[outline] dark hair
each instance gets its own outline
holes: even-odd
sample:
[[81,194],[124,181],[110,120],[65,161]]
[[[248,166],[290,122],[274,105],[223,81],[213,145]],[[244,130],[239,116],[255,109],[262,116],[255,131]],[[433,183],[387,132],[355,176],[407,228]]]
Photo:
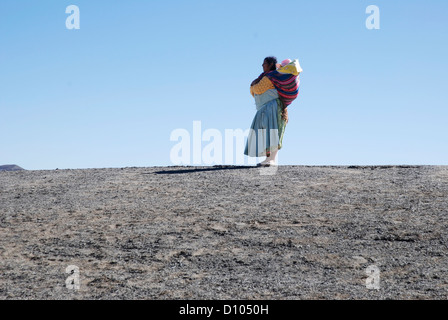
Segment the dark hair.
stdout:
[[271,71],[276,70],[277,58],[273,56],[269,56],[264,59],[268,64],[272,64]]

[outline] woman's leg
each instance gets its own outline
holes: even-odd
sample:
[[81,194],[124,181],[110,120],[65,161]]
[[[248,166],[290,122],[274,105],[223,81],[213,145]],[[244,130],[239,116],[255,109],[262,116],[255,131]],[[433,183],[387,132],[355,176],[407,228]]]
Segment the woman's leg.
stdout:
[[271,162],[272,160],[275,164],[276,162],[276,158],[278,151],[278,149],[274,149],[276,150],[272,151],[270,156]]
[[278,151],[278,149],[276,149],[272,151],[266,153],[267,155],[265,160],[261,162],[261,164],[265,164],[274,165],[276,164],[276,158]]

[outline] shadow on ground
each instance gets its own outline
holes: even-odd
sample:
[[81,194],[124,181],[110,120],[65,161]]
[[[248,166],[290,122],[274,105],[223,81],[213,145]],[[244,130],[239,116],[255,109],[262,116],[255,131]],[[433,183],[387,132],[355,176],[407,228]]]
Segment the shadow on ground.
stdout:
[[[257,168],[257,166],[245,166],[225,165],[216,165],[212,167],[205,167],[207,168],[201,167],[195,168],[189,167],[184,169],[178,170],[167,170],[157,171],[153,173],[155,174],[175,174],[192,173],[196,172],[213,171],[223,170],[248,169]],[[152,173],[144,173],[147,174],[154,174]]]

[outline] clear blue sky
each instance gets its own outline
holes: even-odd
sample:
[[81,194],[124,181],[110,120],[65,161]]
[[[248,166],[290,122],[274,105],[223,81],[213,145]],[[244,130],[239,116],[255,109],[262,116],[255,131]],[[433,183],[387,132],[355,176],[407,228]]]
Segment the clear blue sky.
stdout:
[[[0,0],[0,164],[16,164],[30,170],[65,168],[139,167],[172,165],[169,152],[177,142],[170,141],[170,134],[175,129],[184,128],[193,134],[193,121],[201,121],[202,130],[217,129],[224,135],[224,129],[248,129],[255,113],[253,98],[249,93],[249,83],[260,74],[263,58],[274,54],[279,60],[299,58],[303,70],[300,96],[289,108],[290,119],[279,156],[279,164],[314,165],[366,165],[409,164],[448,165],[448,97],[448,0],[368,0],[264,1],[260,0],[216,1],[166,1],[144,0],[124,1]],[[72,3],[80,8],[80,30],[67,30],[65,23],[68,16],[64,10]],[[365,25],[367,5],[378,5],[380,12],[380,30],[368,30]]]

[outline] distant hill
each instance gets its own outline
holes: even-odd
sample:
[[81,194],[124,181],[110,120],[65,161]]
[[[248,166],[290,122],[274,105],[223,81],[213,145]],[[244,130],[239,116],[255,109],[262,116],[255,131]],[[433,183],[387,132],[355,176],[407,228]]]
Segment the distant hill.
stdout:
[[15,165],[1,165],[0,167],[0,171],[16,171],[25,170],[19,166]]

